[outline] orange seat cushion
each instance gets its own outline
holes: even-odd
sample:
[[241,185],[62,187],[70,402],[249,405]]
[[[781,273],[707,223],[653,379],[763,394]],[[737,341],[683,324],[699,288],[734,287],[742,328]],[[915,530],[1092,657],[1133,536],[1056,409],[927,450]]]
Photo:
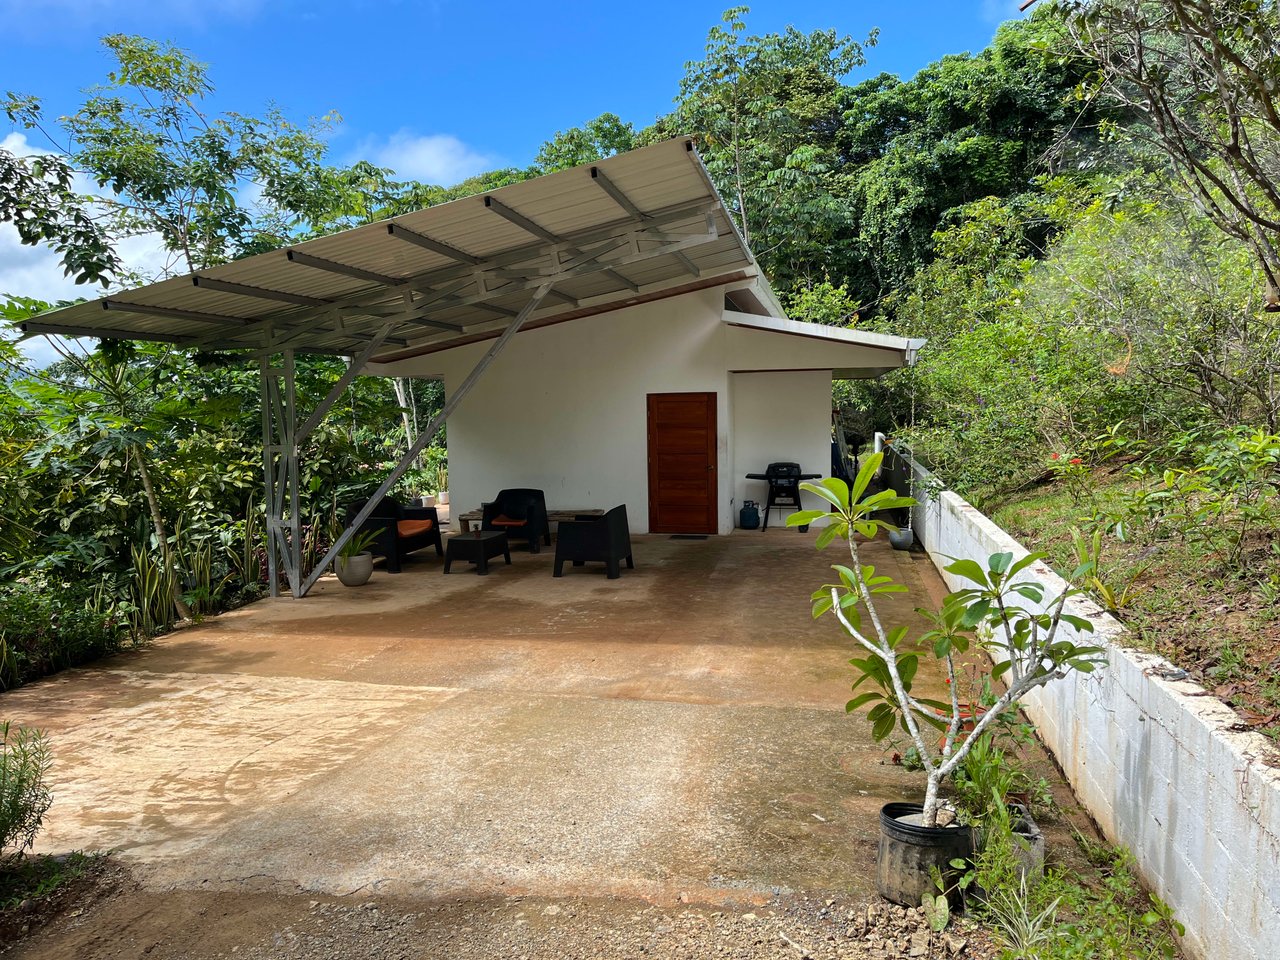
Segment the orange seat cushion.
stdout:
[[431,530],[434,524],[432,520],[428,519],[420,520],[403,520],[397,521],[397,532],[400,538],[408,538]]
[[520,519],[514,519],[503,515],[499,515],[490,521],[492,525],[503,527],[518,527],[526,525],[527,521]]

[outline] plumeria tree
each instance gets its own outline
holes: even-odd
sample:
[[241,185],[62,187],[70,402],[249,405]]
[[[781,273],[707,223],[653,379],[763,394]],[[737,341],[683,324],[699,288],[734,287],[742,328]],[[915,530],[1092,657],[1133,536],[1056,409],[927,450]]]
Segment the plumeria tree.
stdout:
[[[859,673],[852,687],[857,694],[845,707],[850,712],[872,705],[866,715],[878,742],[900,727],[913,742],[927,775],[922,825],[937,826],[942,787],[984,732],[1027,693],[1075,670],[1090,672],[1101,663],[1102,648],[1073,643],[1061,629],[1064,623],[1084,634],[1093,631],[1092,622],[1066,612],[1067,600],[1081,591],[1069,588],[1047,601],[1043,584],[1020,576],[1043,556],[1035,553],[1017,560],[1008,552],[988,556],[985,566],[970,558],[956,559],[944,569],[973,585],[951,593],[936,611],[920,611],[932,626],[912,644],[909,625],[886,625],[876,605],[884,595],[906,592],[906,587],[861,561],[860,546],[890,526],[875,514],[912,506],[916,502],[891,490],[867,493],[884,456],[880,453],[867,457],[852,486],[834,477],[801,488],[825,500],[830,509],[801,511],[789,516],[787,525],[824,524],[816,540],[819,550],[840,539],[847,547],[852,563],[832,565],[839,582],[825,584],[812,594],[814,618],[830,614],[865,653],[849,661]],[[958,659],[975,644],[991,656],[991,681],[1004,680],[1004,688],[984,712],[962,701],[957,682]],[[942,667],[950,699],[932,700],[914,691],[921,659],[930,656]],[[941,740],[926,735],[926,730],[941,731]]]

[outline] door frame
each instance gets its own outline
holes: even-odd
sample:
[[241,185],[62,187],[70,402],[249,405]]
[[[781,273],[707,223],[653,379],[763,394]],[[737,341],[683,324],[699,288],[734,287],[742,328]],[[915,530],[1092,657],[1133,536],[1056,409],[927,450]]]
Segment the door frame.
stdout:
[[[719,534],[718,421],[718,394],[714,391],[673,391],[646,394],[646,424],[647,446],[646,451],[648,482],[649,528],[650,533],[714,535]],[[655,522],[657,514],[654,451],[654,422],[655,402],[660,398],[680,398],[707,398],[707,455],[710,490],[710,504],[706,529],[696,530],[659,527]]]

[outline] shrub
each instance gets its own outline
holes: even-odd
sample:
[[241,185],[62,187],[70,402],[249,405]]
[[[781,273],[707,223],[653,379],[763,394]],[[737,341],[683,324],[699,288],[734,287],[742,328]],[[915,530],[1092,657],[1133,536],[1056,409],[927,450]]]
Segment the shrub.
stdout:
[[98,658],[119,649],[127,627],[121,615],[111,610],[100,610],[96,599],[71,585],[33,577],[28,581],[0,587],[0,690],[7,689],[47,674]]
[[51,762],[47,741],[41,731],[14,727],[7,721],[0,724],[0,856],[10,847],[13,853],[20,853],[30,847],[52,802],[52,797],[43,780]]

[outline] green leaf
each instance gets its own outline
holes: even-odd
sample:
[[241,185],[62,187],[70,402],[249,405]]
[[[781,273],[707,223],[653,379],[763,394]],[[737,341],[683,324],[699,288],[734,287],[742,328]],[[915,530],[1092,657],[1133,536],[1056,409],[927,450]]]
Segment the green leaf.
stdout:
[[884,457],[883,452],[876,452],[865,458],[850,491],[851,502],[859,501],[868,487],[872,479],[879,469]]
[[878,691],[871,691],[860,695],[850,700],[846,705],[846,712],[853,712],[868,703],[875,701],[881,701],[884,699],[883,694]]
[[989,599],[980,599],[966,606],[963,610],[963,614],[957,625],[963,629],[972,629],[984,620],[991,612],[993,604]]
[[786,525],[790,527],[808,525],[818,520],[832,516],[830,513],[824,511],[810,510],[798,511],[787,516],[786,521]]
[[820,529],[815,541],[815,545],[817,549],[824,549],[836,538],[839,533],[839,527],[835,524],[828,524]]
[[841,512],[847,511],[851,504],[849,487],[844,481],[838,478],[826,478],[821,481],[821,486],[834,496],[837,505]]
[[842,501],[836,492],[834,492],[824,485],[802,482],[799,489],[815,494],[835,506],[840,513],[844,513],[847,508],[847,501]]
[[965,558],[952,558],[952,562],[944,567],[945,571],[962,577],[970,581],[984,586],[988,584],[987,575],[980,565],[971,559]]
[[896,722],[896,716],[891,710],[873,722],[872,731],[873,740],[878,742],[884,740],[894,729]]
[[1041,553],[1029,553],[1011,566],[1007,572],[1009,577],[1012,577],[1018,573],[1045,558],[1045,554]]
[[912,654],[901,657],[898,662],[898,666],[899,676],[904,687],[909,691],[912,682],[917,672],[919,664],[919,656]]
[[1088,619],[1065,613],[1061,615],[1061,621],[1077,629],[1078,631],[1086,633],[1092,633],[1095,628],[1094,623]]

